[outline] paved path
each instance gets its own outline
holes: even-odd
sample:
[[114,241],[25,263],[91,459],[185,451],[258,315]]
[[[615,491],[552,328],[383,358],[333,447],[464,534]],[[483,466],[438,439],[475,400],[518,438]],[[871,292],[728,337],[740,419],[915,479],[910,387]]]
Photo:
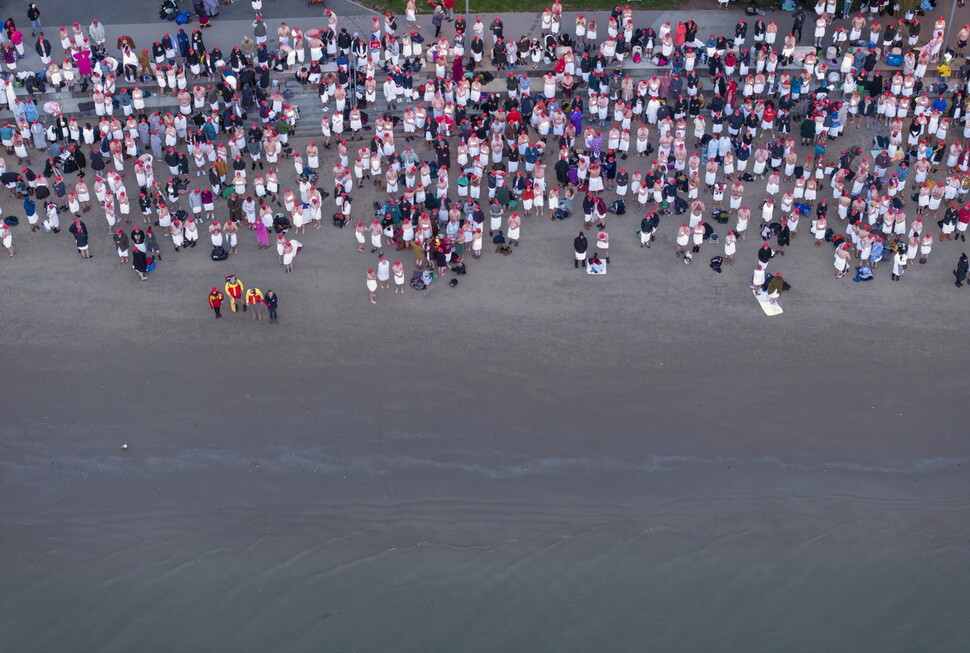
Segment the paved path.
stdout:
[[[117,12],[113,11],[109,14],[74,11],[64,14],[60,22],[49,19],[45,13],[42,17],[48,37],[58,53],[57,28],[62,24],[77,21],[86,26],[97,16],[104,23],[109,46],[113,46],[119,34],[131,35],[139,48],[146,46],[166,32],[178,29],[174,23],[157,20],[157,6],[147,13],[142,9],[129,11],[123,7]],[[205,32],[207,45],[217,44],[224,48],[239,42],[243,34],[251,34],[253,13],[248,3],[237,2],[226,9]],[[298,25],[305,30],[314,27],[324,27],[326,23],[321,12],[293,0],[282,0],[288,4],[296,5],[291,13],[264,12],[271,39],[275,41],[275,31],[284,18],[289,25]],[[691,12],[690,16],[699,25],[698,34],[732,34],[737,21],[744,16],[743,11],[732,9]],[[363,33],[369,31],[373,12],[346,0],[335,0],[333,5],[340,18],[340,26]],[[517,38],[522,35],[539,33],[539,14],[516,13],[502,15],[506,33]],[[658,27],[668,20],[674,24],[684,19],[684,13],[676,11],[637,11],[634,16],[637,27]],[[785,12],[774,12],[767,17],[778,22],[783,33],[791,26],[791,15]],[[28,47],[28,56],[21,65],[26,68],[39,66],[39,59],[33,52],[32,47]],[[433,34],[429,16],[420,16],[423,34],[430,38]],[[571,34],[576,12],[565,12],[564,30]],[[585,15],[605,25],[609,12],[592,12]],[[453,23],[446,23],[441,33],[450,38],[454,37]],[[488,25],[495,16],[490,15],[474,15],[467,21],[470,25],[478,16]],[[21,26],[26,29],[29,38],[29,24],[23,16],[12,14]],[[962,12],[970,17],[970,8],[958,11],[958,20]],[[399,17],[399,29],[405,29],[403,17]],[[807,29],[802,44],[810,44]],[[198,27],[195,22],[187,26],[189,31]],[[338,8],[336,1],[344,5]]]
[[[94,18],[98,18],[106,24],[132,24],[141,23],[159,26],[165,23],[157,18],[161,0],[137,0],[129,2],[98,3],[84,0],[80,2],[68,0],[38,0],[37,4],[42,13],[41,18],[46,30],[55,34],[59,26],[72,24],[75,20],[86,26]],[[307,0],[263,0],[263,17],[268,20],[292,17],[320,17],[323,13],[323,4],[309,6]],[[249,0],[236,0],[228,5],[221,5],[220,17],[215,20],[252,20],[254,13]],[[373,13],[366,8],[350,0],[327,0],[327,5],[340,16],[362,15]],[[29,26],[25,19],[26,3],[18,2],[7,7],[3,16],[12,16],[17,22]],[[192,0],[178,0],[180,9],[192,11]]]

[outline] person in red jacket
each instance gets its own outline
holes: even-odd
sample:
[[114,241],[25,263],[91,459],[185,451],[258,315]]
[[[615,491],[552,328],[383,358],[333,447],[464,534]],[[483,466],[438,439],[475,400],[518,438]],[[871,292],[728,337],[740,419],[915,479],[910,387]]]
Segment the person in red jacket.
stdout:
[[762,123],[761,127],[764,134],[770,134],[769,138],[774,139],[775,135],[775,123],[777,112],[772,105],[769,104],[764,110],[762,118]]
[[217,319],[221,318],[221,308],[224,297],[224,294],[215,287],[212,287],[211,291],[208,297],[209,305],[213,310],[215,314],[215,318]]
[[970,224],[970,204],[967,204],[959,211],[957,223],[956,227],[958,235],[957,237],[962,241],[966,241],[966,234],[968,227]]

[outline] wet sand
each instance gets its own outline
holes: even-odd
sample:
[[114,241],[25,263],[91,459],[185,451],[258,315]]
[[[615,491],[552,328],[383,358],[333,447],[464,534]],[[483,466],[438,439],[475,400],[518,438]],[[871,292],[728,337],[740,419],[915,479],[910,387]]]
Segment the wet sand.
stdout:
[[[970,635],[966,618],[970,500],[966,350],[967,295],[953,289],[950,271],[962,244],[944,243],[896,284],[881,266],[870,285],[834,280],[830,246],[811,248],[807,223],[787,255],[771,263],[794,287],[779,318],[765,318],[746,286],[760,240],[741,243],[737,263],[718,276],[706,267],[710,244],[690,267],[673,258],[675,218],[664,221],[660,241],[649,251],[636,246],[634,214],[611,219],[613,262],[606,277],[590,277],[573,268],[571,244],[580,222],[526,221],[522,244],[510,258],[487,252],[454,289],[439,281],[424,293],[380,294],[377,306],[368,304],[363,273],[377,258],[356,252],[350,230],[310,230],[292,276],[283,274],[274,251],[255,251],[251,233],[241,233],[242,255],[212,263],[206,244],[177,255],[163,243],[164,259],[147,283],[119,265],[98,217],[89,216],[95,260],[80,262],[67,235],[16,233],[17,257],[0,265],[4,289],[2,463],[0,494],[0,638],[15,651],[310,651],[680,650],[689,651],[960,651]],[[206,305],[206,291],[230,273],[281,296],[279,327],[231,314],[216,322]],[[356,195],[356,210],[369,214],[370,191]]]

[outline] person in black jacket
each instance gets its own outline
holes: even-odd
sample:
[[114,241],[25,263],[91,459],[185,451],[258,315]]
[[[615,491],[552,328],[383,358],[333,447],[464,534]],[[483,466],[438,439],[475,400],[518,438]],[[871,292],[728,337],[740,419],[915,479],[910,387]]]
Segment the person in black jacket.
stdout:
[[757,258],[760,264],[766,269],[769,261],[774,257],[775,253],[770,247],[769,243],[765,242],[760,250],[758,251]]
[[579,268],[581,263],[585,270],[588,246],[588,242],[584,233],[580,231],[578,236],[574,240],[574,252],[575,254],[574,267]]
[[780,226],[777,232],[777,242],[778,248],[776,253],[784,257],[784,248],[790,246],[791,242],[791,231],[786,219],[780,223],[778,223]]
[[496,69],[501,71],[505,70],[508,64],[506,53],[505,45],[503,40],[499,39],[494,46],[492,52],[492,62]]
[[101,150],[100,150],[92,146],[91,151],[91,169],[96,172],[100,172],[104,170],[104,158],[101,154]]
[[147,275],[146,277],[148,263],[147,262],[147,256],[145,252],[139,249],[135,249],[132,255],[132,266],[141,280],[147,280]]
[[87,166],[87,160],[81,149],[76,146],[70,146],[68,155],[65,160],[64,167],[66,171],[69,162],[70,162],[72,169],[78,172],[79,177],[83,177]]
[[27,13],[27,17],[31,24],[32,36],[43,36],[43,26],[41,21],[39,8],[34,4],[32,3],[28,5]]
[[342,56],[348,56],[353,42],[351,37],[346,28],[341,28],[340,34],[337,37],[337,45]]
[[651,211],[641,219],[640,230],[640,248],[645,247],[650,248],[651,244],[655,237],[655,232],[659,225],[660,219],[656,211]]
[[168,166],[170,175],[178,175],[179,156],[177,151],[173,147],[169,147],[163,157],[164,163]]
[[40,34],[37,38],[35,49],[45,66],[49,65],[51,61],[52,49],[50,41],[45,38],[43,34]]
[[967,280],[968,270],[970,270],[970,262],[968,262],[968,257],[966,253],[962,253],[958,261],[956,268],[953,272],[956,278],[955,285],[959,288],[963,287],[963,282]]
[[85,223],[76,217],[69,229],[75,240],[77,248],[83,260],[89,259],[94,257],[89,253],[89,233]]
[[741,50],[746,39],[748,27],[745,21],[742,18],[737,24],[735,30],[735,47],[739,50]]
[[569,183],[568,174],[570,167],[568,159],[568,155],[561,154],[559,161],[555,164],[554,169],[556,174],[557,182],[561,185],[566,185]]
[[801,41],[803,28],[805,21],[805,13],[802,7],[797,7],[792,16],[793,18],[793,24],[791,32],[795,37],[797,43]]
[[504,24],[500,17],[496,16],[489,28],[493,37],[493,45],[504,39]]

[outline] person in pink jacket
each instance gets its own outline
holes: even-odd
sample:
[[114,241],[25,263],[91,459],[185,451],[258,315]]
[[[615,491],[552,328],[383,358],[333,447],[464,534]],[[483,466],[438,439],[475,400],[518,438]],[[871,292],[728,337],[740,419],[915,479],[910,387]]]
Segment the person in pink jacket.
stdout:
[[79,74],[83,77],[89,77],[92,73],[91,52],[89,43],[87,39],[84,39],[83,46],[85,48],[77,52],[73,56],[77,65]]

